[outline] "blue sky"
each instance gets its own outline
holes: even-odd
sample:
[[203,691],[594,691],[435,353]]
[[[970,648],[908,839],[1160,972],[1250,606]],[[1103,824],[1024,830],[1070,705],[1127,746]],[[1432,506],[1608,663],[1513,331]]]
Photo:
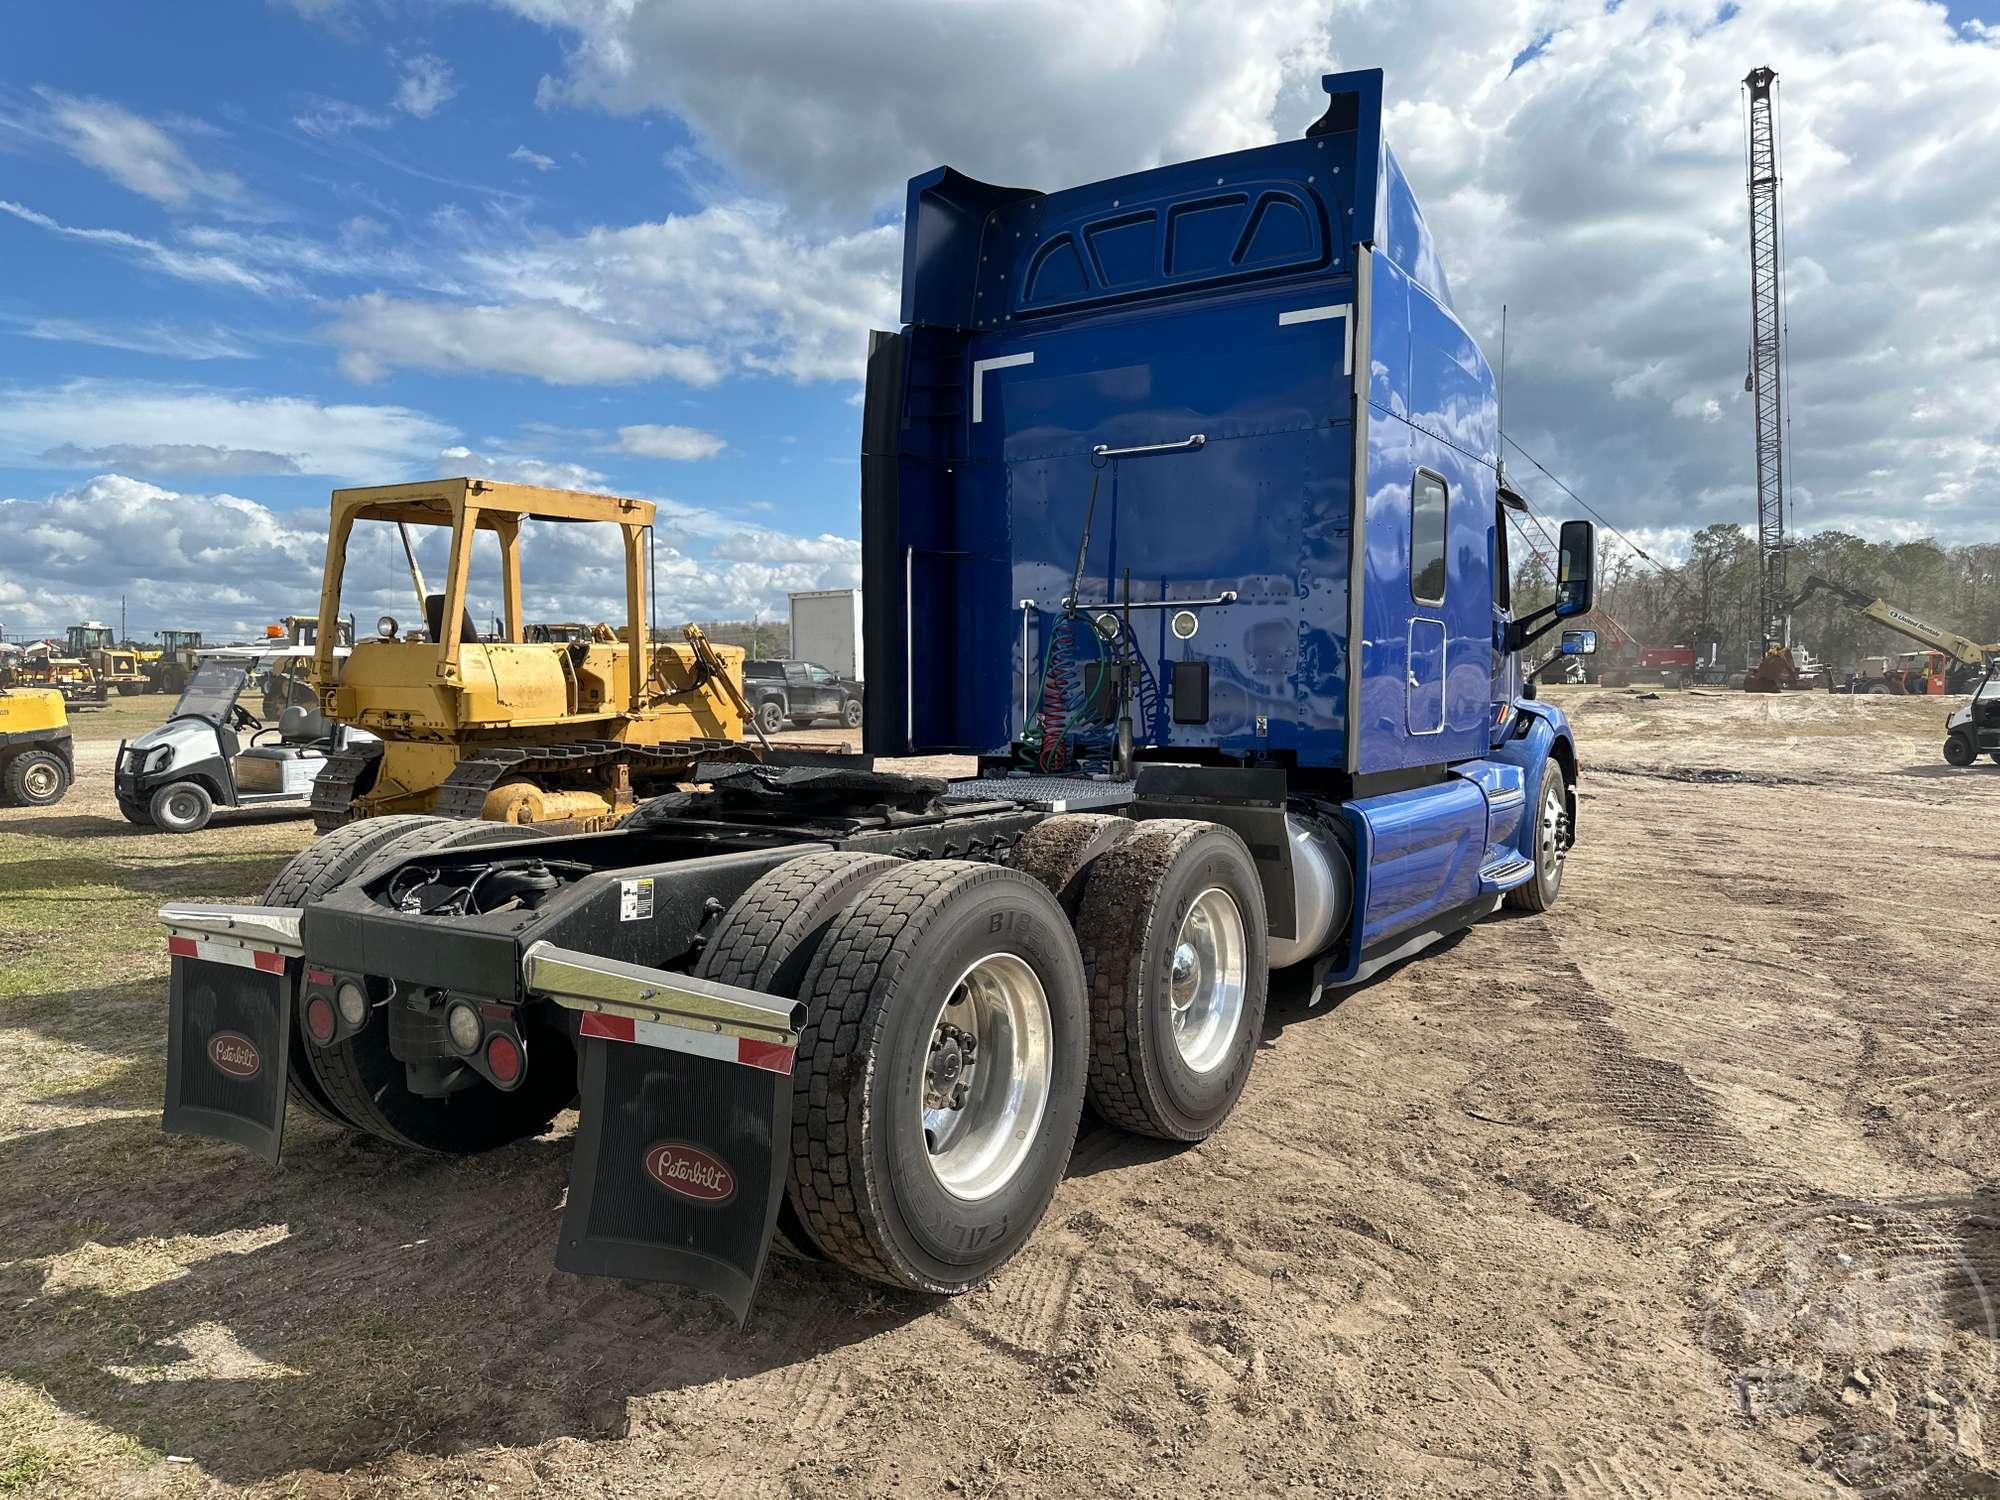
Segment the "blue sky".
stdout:
[[[224,256],[234,240],[294,241],[354,250],[354,266],[317,273],[286,265],[281,247],[260,267],[297,285],[261,292],[156,274],[119,247],[78,240],[11,216],[0,217],[6,378],[25,385],[72,379],[178,382],[343,403],[394,404],[427,414],[480,454],[509,448],[598,470],[609,485],[728,510],[781,501],[796,528],[853,531],[856,423],[852,383],[737,374],[704,388],[661,379],[584,385],[405,368],[363,383],[340,370],[325,303],[381,289],[383,270],[368,259],[435,235],[491,241],[699,211],[702,204],[669,160],[692,152],[691,136],[670,116],[620,116],[536,107],[537,82],[562,62],[552,33],[506,14],[384,9],[328,25],[285,7],[244,4],[173,6],[116,0],[89,8],[25,6],[9,21],[8,106],[15,115],[48,110],[51,96],[112,105],[160,126],[211,186],[162,202],[48,142],[16,140],[0,161],[1,196],[69,227],[113,230],[172,245],[192,229],[214,225]],[[697,463],[610,452],[618,427],[676,425],[714,434],[728,446]],[[412,475],[390,471],[260,476],[257,495],[279,504],[321,500],[331,480],[389,482]],[[21,464],[18,448],[0,460],[0,488],[19,494],[92,472],[92,465]],[[146,477],[177,484],[208,478],[167,463]],[[162,345],[161,353],[92,344],[93,337]],[[185,348],[204,344],[239,357],[188,360]],[[349,110],[372,118],[341,128]]]
[[[11,7],[0,84],[0,627],[19,637],[131,603],[133,628],[250,629],[312,596],[329,488],[459,472],[643,495],[662,503],[662,616],[783,615],[786,591],[858,582],[858,379],[868,331],[896,318],[903,183],[942,162],[991,181],[1053,188],[1296,135],[1320,112],[1322,71],[1382,67],[1391,141],[1426,207],[1466,322],[1492,355],[1508,308],[1510,433],[1651,549],[1671,554],[1698,526],[1753,516],[1739,80],[1755,64],[1779,69],[1785,117],[1795,519],[1799,528],[1970,542],[2000,535],[2000,244],[1989,209],[2000,192],[2000,0],[1332,0],[766,0],[749,7],[665,0],[97,0]],[[598,575],[558,547],[543,606],[563,616],[616,613]],[[406,588],[385,551],[363,559],[350,601],[362,613],[403,606]]]

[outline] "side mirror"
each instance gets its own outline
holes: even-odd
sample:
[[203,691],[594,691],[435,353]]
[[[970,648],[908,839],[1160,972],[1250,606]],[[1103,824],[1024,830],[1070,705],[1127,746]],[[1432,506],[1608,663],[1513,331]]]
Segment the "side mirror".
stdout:
[[1592,523],[1585,520],[1569,520],[1562,523],[1560,533],[1555,613],[1559,619],[1588,613],[1594,602],[1595,537]]
[[1582,656],[1595,654],[1597,650],[1597,632],[1593,630],[1565,630],[1561,638],[1559,654],[1567,656]]

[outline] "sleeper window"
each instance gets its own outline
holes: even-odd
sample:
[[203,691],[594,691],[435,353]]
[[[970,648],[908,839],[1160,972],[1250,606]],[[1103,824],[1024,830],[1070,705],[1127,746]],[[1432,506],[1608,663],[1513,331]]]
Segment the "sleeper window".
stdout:
[[1410,578],[1413,597],[1420,603],[1442,604],[1446,591],[1446,529],[1447,491],[1443,480],[1420,470],[1413,480]]

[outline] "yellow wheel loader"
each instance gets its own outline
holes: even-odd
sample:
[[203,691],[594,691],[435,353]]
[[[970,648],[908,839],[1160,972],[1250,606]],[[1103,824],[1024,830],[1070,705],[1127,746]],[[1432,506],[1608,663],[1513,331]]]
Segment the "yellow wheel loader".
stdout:
[[0,688],[0,806],[48,806],[60,801],[70,787],[74,774],[73,748],[63,695],[55,689]]
[[[589,831],[615,826],[640,800],[684,784],[702,759],[745,759],[741,648],[712,646],[689,626],[687,645],[652,643],[647,623],[647,542],[655,507],[645,501],[464,478],[334,491],[319,619],[337,618],[349,548],[359,524],[387,523],[398,528],[423,615],[420,640],[386,614],[337,668],[332,633],[319,634],[311,675],[330,720],[366,731],[380,741],[336,753],[314,786],[313,815],[323,831],[360,817],[418,812]],[[547,533],[540,524],[615,526],[621,547],[627,620],[621,628],[594,624],[576,640],[537,640],[522,615],[521,563],[524,544]],[[470,602],[477,538],[497,541],[499,628],[491,639],[478,635]],[[444,587],[433,593],[425,585],[409,527],[448,527],[451,535]]]

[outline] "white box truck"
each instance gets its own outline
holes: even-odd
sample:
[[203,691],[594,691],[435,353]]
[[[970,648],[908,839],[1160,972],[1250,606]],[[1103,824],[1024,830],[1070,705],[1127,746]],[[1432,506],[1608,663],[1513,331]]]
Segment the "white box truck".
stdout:
[[815,663],[850,681],[862,680],[862,592],[858,589],[834,589],[790,593],[790,656],[793,660]]

